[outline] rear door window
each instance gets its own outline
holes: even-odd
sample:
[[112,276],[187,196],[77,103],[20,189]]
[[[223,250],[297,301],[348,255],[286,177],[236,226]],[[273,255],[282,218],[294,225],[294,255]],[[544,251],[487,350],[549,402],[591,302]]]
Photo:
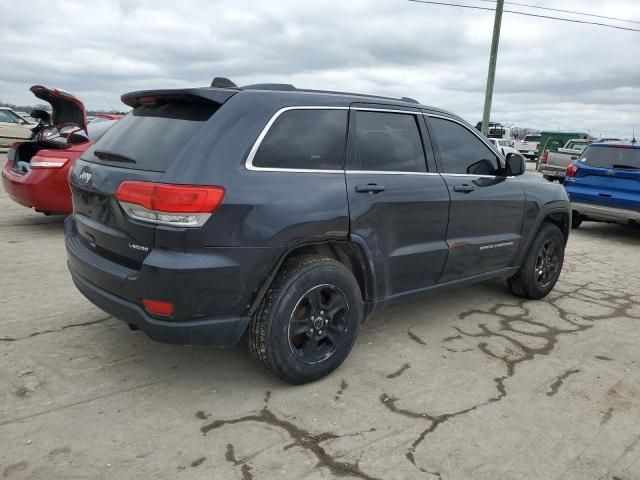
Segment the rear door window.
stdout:
[[364,111],[355,110],[352,114],[355,129],[350,130],[355,133],[353,164],[350,169],[355,170],[412,172],[426,172],[426,161],[416,115],[410,114]]
[[256,152],[252,162],[253,166],[261,168],[326,170],[342,170],[344,165],[347,119],[347,109],[293,109],[284,112],[279,115],[269,129]]
[[136,108],[109,128],[101,139],[81,157],[90,162],[107,164],[125,168],[162,172],[166,171],[171,164],[217,109],[218,104],[167,103],[158,105],[143,105]]
[[582,154],[579,161],[589,166],[598,168],[613,169],[630,169],[635,170],[640,169],[640,148],[601,147],[589,146]]

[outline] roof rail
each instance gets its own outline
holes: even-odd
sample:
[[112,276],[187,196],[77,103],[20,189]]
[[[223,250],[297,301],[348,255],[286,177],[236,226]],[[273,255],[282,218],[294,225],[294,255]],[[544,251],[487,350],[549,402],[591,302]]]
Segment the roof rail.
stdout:
[[296,87],[291,84],[279,83],[262,83],[256,84],[247,85],[240,88],[247,90],[263,90],[284,91],[293,91],[297,90]]
[[359,93],[326,90],[304,89],[300,89],[291,84],[281,83],[260,83],[258,84],[252,84],[239,87],[235,87],[244,90],[259,90],[282,91],[293,91],[311,93],[320,93],[340,95],[347,95],[351,96],[375,98],[398,101],[415,104],[419,104],[421,102],[409,97],[402,97],[400,98]]

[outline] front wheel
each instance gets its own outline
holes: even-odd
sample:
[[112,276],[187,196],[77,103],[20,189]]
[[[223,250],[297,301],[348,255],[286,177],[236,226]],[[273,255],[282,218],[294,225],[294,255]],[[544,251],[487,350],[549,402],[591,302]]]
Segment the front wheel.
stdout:
[[564,258],[564,238],[562,233],[556,225],[549,223],[544,223],[538,232],[518,272],[507,281],[512,292],[516,295],[531,299],[539,299],[545,297],[554,287],[560,275]]
[[356,339],[364,315],[360,288],[353,274],[342,264],[332,259],[316,255],[305,255],[287,260],[263,299],[250,324],[248,339],[250,351],[258,363],[265,369],[291,384],[302,384],[322,378],[337,368],[347,357]]

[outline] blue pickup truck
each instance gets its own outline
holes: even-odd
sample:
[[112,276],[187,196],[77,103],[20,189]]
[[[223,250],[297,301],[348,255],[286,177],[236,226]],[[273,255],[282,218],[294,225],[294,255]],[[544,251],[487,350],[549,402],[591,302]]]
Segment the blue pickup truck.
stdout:
[[564,185],[571,201],[572,213],[572,227],[577,228],[584,220],[601,221],[629,225],[640,226],[640,145],[633,141],[631,142],[595,143],[588,146],[577,160],[567,167]]

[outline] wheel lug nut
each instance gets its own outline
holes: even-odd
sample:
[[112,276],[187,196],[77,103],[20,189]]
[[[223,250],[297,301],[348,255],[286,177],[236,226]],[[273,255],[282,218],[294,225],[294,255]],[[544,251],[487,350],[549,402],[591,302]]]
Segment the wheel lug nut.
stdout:
[[326,324],[324,325],[328,324],[328,319],[325,319],[324,323]]
[[315,320],[315,316],[312,315],[310,318],[312,319],[310,320]]
[[321,315],[325,314],[324,313],[321,309],[320,314]]
[[319,335],[322,335],[323,333],[322,329],[321,331],[320,329],[318,332]]

